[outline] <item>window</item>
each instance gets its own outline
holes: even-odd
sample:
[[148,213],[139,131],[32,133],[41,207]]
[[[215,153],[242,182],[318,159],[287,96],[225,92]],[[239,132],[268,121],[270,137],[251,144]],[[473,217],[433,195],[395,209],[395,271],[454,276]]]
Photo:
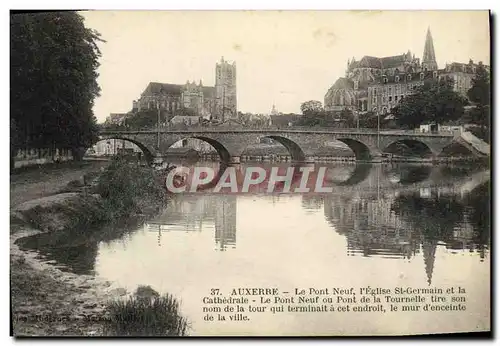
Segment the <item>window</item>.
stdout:
[[399,83],[400,79],[400,77],[398,76],[395,77],[395,82],[398,83]]
[[404,95],[401,95],[400,98],[401,102],[404,98]]
[[392,94],[392,87],[389,86],[388,89],[388,93],[391,94]]
[[407,81],[411,81],[412,78],[410,73],[409,75],[408,73],[407,77]]
[[375,114],[377,111],[377,107],[373,107],[372,110]]
[[420,79],[423,80],[424,78],[424,74],[422,71],[420,74]]
[[389,96],[389,102],[392,102],[392,96]]
[[381,76],[383,77],[383,83],[387,83],[388,81],[387,77],[386,76],[386,75]]
[[398,96],[396,94],[395,99],[396,103],[398,100]]
[[437,78],[438,74],[438,72],[437,71],[433,71],[433,77],[436,78]]

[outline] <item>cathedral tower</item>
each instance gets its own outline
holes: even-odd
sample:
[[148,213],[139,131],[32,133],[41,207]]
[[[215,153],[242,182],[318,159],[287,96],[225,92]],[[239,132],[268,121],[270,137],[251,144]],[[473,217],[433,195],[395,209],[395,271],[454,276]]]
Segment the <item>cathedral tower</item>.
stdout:
[[216,63],[215,93],[215,118],[221,121],[225,121],[229,119],[237,119],[237,107],[236,84],[236,65],[233,61],[232,65],[222,57],[220,63]]
[[425,72],[425,70],[433,71],[438,69],[435,54],[432,36],[430,30],[430,26],[427,31],[422,62],[422,68]]

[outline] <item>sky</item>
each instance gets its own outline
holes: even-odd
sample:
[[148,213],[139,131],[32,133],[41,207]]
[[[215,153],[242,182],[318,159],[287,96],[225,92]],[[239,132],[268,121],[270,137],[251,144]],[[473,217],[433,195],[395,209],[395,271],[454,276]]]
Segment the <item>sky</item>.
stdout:
[[138,99],[149,82],[184,84],[187,80],[214,86],[215,65],[223,56],[225,60],[237,62],[237,99],[239,112],[269,113],[274,103],[279,112],[300,112],[300,103],[309,100],[324,101],[324,95],[337,78],[344,76],[348,58],[359,60],[365,55],[382,57],[405,53],[409,50],[422,60],[427,27],[431,29],[438,66],[442,69],[447,62],[482,61],[489,64],[490,56],[489,15],[487,11],[93,11],[80,13],[84,16],[86,26],[97,30],[106,42],[98,44],[102,53],[98,82],[101,88],[101,96],[95,101],[94,112],[100,123],[110,114],[131,111],[133,99]]

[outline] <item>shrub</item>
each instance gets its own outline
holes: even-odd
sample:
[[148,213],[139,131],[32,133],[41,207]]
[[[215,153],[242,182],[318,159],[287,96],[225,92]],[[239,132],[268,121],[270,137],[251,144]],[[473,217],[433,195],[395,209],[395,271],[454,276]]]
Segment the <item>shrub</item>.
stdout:
[[[126,300],[117,300],[109,303],[107,309],[109,316],[109,321],[105,329],[106,334],[113,336],[183,336],[187,335],[188,324],[187,319],[182,316],[179,309],[180,304],[171,294],[160,295],[148,286],[140,286],[133,297],[130,297]],[[147,292],[149,296],[143,294]]]
[[112,214],[118,217],[122,215],[138,212],[149,205],[161,205],[165,200],[166,196],[165,192],[157,182],[154,171],[147,167],[139,167],[131,165],[120,159],[115,159],[99,178],[99,181],[96,188],[96,192],[103,197],[104,207]]

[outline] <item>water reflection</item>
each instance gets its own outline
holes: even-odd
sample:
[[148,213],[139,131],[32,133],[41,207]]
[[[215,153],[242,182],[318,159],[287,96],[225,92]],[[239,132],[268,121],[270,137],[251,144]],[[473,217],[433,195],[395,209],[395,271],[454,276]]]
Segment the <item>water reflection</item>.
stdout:
[[148,231],[153,232],[158,232],[158,245],[161,246],[161,240],[163,232],[181,231],[188,232],[201,232],[202,230],[213,229],[216,249],[224,251],[228,248],[235,248],[236,242],[236,231],[237,197],[234,195],[186,195],[181,198],[174,198],[166,209],[162,214],[155,218],[146,222],[143,227]]
[[[344,248],[348,256],[408,261],[417,256],[422,256],[428,285],[432,283],[437,248],[441,246],[453,253],[471,252],[483,260],[487,257],[490,239],[489,172],[456,172],[450,168],[436,167],[363,165],[355,166],[330,165],[330,181],[337,181],[333,193],[317,194],[234,195],[230,194],[182,194],[174,196],[162,214],[143,223],[114,224],[96,232],[80,232],[76,234],[40,234],[18,241],[22,248],[38,250],[46,259],[52,259],[76,273],[94,273],[96,259],[105,250],[111,250],[107,256],[111,256],[118,244],[123,251],[140,252],[149,250],[138,245],[139,239],[152,236],[157,247],[166,247],[173,241],[189,243],[190,239],[181,237],[197,234],[204,239],[210,233],[211,245],[218,251],[228,252],[249,251],[252,234],[237,238],[237,231],[243,227],[238,224],[238,218],[253,212],[254,207],[259,206],[274,214],[253,220],[257,229],[272,221],[278,226],[292,213],[301,213],[291,207],[297,199],[304,213],[304,223],[295,227],[307,227],[307,222],[323,223],[347,242]],[[286,236],[293,238],[298,230],[292,229]],[[253,251],[259,251],[259,244],[254,244]],[[270,241],[276,241],[270,233]],[[237,245],[237,240],[245,246]]]

